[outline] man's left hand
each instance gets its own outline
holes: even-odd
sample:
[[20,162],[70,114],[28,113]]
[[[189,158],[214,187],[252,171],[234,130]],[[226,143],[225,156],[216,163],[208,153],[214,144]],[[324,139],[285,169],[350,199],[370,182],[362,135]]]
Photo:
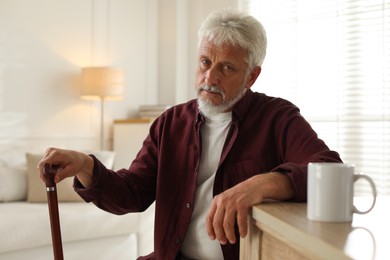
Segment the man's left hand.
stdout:
[[256,175],[242,182],[214,197],[210,209],[206,218],[206,224],[209,237],[213,240],[217,239],[223,245],[228,242],[232,244],[236,243],[235,224],[237,223],[239,231],[240,237],[246,237],[248,228],[247,225],[247,218],[250,208],[254,205],[260,203],[265,199],[271,199],[282,200],[292,198],[294,191],[290,178],[285,174],[273,172],[271,173]]

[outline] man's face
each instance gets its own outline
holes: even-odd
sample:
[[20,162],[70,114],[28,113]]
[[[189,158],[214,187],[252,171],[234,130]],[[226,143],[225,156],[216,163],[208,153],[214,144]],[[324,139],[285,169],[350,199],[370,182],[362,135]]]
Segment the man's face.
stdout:
[[[196,86],[198,97],[201,101],[213,106],[226,106],[224,111],[230,111],[233,104],[230,104],[236,102],[238,98],[242,97],[245,89],[249,89],[260,72],[260,70],[252,81],[251,79],[253,72],[248,74],[248,66],[245,60],[247,54],[245,50],[240,47],[225,45],[218,47],[206,40],[203,40],[199,49]],[[216,88],[207,89],[205,86]]]

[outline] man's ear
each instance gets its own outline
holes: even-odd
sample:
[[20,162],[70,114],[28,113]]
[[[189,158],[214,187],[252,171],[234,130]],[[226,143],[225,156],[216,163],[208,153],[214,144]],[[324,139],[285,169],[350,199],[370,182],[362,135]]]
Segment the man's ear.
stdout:
[[251,71],[248,76],[248,81],[246,85],[247,90],[248,89],[252,87],[251,86],[254,84],[261,72],[261,66],[257,66],[255,67],[254,67]]

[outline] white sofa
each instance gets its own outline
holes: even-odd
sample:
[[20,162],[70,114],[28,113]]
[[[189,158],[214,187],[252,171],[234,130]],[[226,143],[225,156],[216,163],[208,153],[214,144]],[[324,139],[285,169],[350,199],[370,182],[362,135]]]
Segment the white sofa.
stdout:
[[[84,203],[73,190],[71,186],[73,180],[69,179],[57,185],[58,191],[60,221],[64,255],[65,259],[79,260],[135,259],[139,256],[150,253],[153,249],[153,235],[154,207],[149,208],[146,212],[119,216],[104,212],[91,203]],[[0,158],[0,234],[0,260],[17,260],[32,259],[49,260],[53,259],[53,253],[50,226],[48,207],[46,200],[46,190],[36,171],[36,165],[42,155],[27,154],[25,163],[10,164]],[[94,154],[108,167],[113,167],[113,152],[95,152]]]

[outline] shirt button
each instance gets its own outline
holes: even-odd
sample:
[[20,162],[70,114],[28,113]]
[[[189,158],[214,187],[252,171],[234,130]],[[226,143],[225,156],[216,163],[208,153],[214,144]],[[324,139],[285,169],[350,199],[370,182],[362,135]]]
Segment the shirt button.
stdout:
[[175,242],[177,244],[178,244],[182,241],[180,239],[176,239]]
[[186,207],[189,208],[191,208],[191,203],[186,203]]

